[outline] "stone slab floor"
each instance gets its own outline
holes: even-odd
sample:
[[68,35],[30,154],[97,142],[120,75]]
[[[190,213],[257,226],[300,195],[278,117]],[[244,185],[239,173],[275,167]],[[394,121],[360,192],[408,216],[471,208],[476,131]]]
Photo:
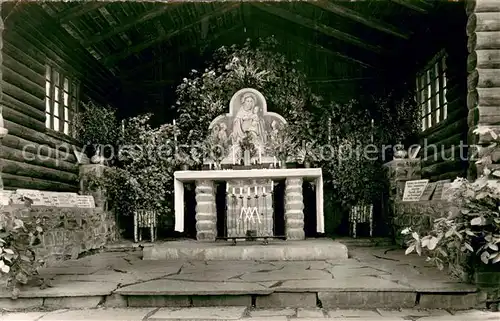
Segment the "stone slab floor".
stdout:
[[184,321],[188,320],[205,321],[239,320],[244,321],[305,321],[322,320],[341,321],[400,321],[407,320],[430,321],[500,321],[500,313],[474,310],[453,313],[443,310],[385,310],[381,309],[365,310],[342,310],[312,309],[250,309],[243,307],[206,307],[204,308],[104,308],[73,310],[58,310],[50,312],[29,312],[7,313],[0,315],[0,321],[124,321]]
[[[256,308],[274,308],[273,299],[280,301],[278,307],[308,308],[314,310],[294,310],[294,316],[315,318],[321,316],[348,317],[325,310],[316,311],[316,294],[306,292],[317,292],[323,308],[368,309],[374,308],[362,300],[339,302],[328,291],[351,292],[382,292],[393,293],[387,300],[388,304],[408,294],[408,308],[415,308],[415,292],[431,293],[420,296],[419,309],[448,309],[447,302],[441,302],[435,293],[461,292],[465,293],[474,292],[475,288],[452,279],[426,262],[424,258],[415,255],[405,256],[401,249],[373,248],[350,249],[351,259],[336,261],[147,261],[141,259],[142,251],[118,252],[105,252],[63,262],[56,266],[42,269],[39,273],[49,281],[50,287],[43,289],[31,286],[23,288],[17,300],[11,300],[9,292],[0,289],[0,309],[9,312],[30,309],[30,318],[37,320],[80,320],[87,313],[85,320],[113,320],[114,313],[124,313],[125,320],[164,320],[170,316],[174,319],[184,320],[190,312],[196,320],[196,310],[147,309],[143,310],[94,310],[98,308],[121,308],[135,306],[121,295],[222,295],[250,294],[263,295],[262,299],[257,297]],[[227,306],[244,305],[227,311],[240,311],[225,319],[237,319],[243,316],[268,319],[264,312],[248,313],[246,304],[218,304]],[[363,320],[383,316],[379,310],[354,314]],[[49,312],[35,312],[40,310],[51,311],[59,309],[94,309],[81,311]],[[16,314],[9,314],[0,320],[26,320],[18,314],[21,319],[13,319]],[[392,314],[396,319],[410,315],[400,311]],[[312,296],[294,296],[292,292],[303,292]],[[471,309],[464,295],[463,309]],[[174,307],[190,305],[179,301]],[[215,310],[222,309],[214,301]],[[389,306],[377,304],[376,308]],[[283,319],[284,315],[280,315],[276,320]],[[271,293],[279,296],[268,297]],[[211,320],[208,316],[200,319]],[[192,300],[191,305],[196,306]]]

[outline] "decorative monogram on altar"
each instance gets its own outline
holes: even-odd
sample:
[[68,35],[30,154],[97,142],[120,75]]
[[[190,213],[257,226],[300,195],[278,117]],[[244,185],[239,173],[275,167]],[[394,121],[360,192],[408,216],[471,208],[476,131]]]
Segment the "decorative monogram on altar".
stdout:
[[286,120],[279,114],[267,111],[267,103],[263,95],[257,90],[250,88],[246,88],[240,90],[234,94],[230,102],[229,109],[229,113],[216,117],[209,126],[209,129],[213,139],[218,145],[223,147],[223,155],[221,163],[226,164],[233,163],[239,163],[243,156],[243,151],[249,148],[252,152],[251,157],[261,163],[273,163],[273,152],[270,148],[272,141],[276,139],[279,131],[286,124]]
[[244,220],[244,222],[250,221],[251,219],[252,223],[255,223],[255,220],[254,213],[257,218],[258,223],[260,224],[262,223],[260,217],[257,207],[242,207],[240,212],[240,216],[239,219],[240,221],[243,217],[243,213],[245,216],[243,220]]

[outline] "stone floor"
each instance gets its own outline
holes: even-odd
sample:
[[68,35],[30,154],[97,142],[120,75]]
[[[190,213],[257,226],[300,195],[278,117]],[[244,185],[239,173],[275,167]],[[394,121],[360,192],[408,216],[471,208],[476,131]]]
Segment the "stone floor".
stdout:
[[[172,306],[176,307],[211,306],[235,306],[265,308],[292,307],[297,308],[356,308],[369,309],[380,308],[467,309],[476,307],[476,288],[451,279],[444,273],[427,264],[424,259],[415,255],[405,256],[402,250],[392,250],[388,248],[371,247],[350,250],[351,259],[318,261],[149,261],[141,259],[142,251],[118,252],[106,252],[64,262],[57,266],[43,269],[39,273],[50,281],[50,287],[42,290],[37,287],[23,287],[18,300],[10,300],[10,293],[0,289],[0,309],[49,309],[72,308]],[[174,298],[173,302],[165,302],[166,298]]]
[[70,320],[79,321],[165,321],[183,320],[216,321],[230,320],[253,321],[320,321],[324,320],[339,321],[400,321],[407,320],[430,321],[491,321],[500,319],[500,313],[472,310],[452,313],[444,310],[386,310],[382,309],[364,310],[344,310],[310,309],[293,309],[289,308],[279,309],[250,309],[243,307],[213,307],[211,308],[104,308],[73,310],[60,310],[48,312],[32,312],[4,313],[0,315],[0,321],[66,321]]

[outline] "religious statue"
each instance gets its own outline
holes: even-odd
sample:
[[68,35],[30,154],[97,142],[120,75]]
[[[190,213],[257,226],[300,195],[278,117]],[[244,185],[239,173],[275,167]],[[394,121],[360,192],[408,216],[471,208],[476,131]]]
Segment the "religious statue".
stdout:
[[209,127],[211,141],[223,147],[223,164],[234,164],[239,163],[244,157],[245,149],[251,154],[252,162],[267,163],[273,163],[273,158],[269,153],[269,145],[273,144],[273,140],[281,129],[286,123],[285,119],[278,114],[267,111],[267,103],[265,97],[257,90],[250,88],[246,88],[238,91],[233,95],[229,105],[229,113],[220,115],[213,120]]
[[256,95],[250,92],[247,92],[242,95],[240,102],[240,108],[233,121],[232,134],[232,144],[234,149],[239,150],[239,145],[246,135],[250,135],[251,141],[256,149],[259,149],[265,146],[266,137],[265,125],[264,121],[260,116],[260,107],[256,105],[257,101]]

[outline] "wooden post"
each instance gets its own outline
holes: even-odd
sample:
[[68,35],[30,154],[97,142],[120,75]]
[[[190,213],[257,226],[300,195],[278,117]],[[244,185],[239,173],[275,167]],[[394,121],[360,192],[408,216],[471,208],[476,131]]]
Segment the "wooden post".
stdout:
[[[491,138],[484,135],[474,135],[473,130],[479,126],[488,126],[496,130],[500,129],[495,120],[500,119],[500,2],[491,0],[469,0],[466,4],[466,11],[468,15],[467,28],[468,41],[467,46],[469,53],[467,64],[467,70],[469,74],[467,84],[467,106],[469,110],[468,121],[469,128],[468,145],[483,144],[488,144]],[[471,169],[470,178],[474,178],[477,169],[474,162],[471,162],[469,168]]]

